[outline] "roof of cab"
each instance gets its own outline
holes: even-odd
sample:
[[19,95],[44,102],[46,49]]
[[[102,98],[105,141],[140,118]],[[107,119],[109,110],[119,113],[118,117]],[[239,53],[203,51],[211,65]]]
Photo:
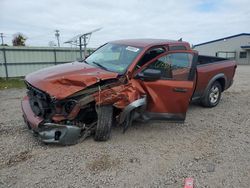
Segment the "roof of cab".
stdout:
[[144,47],[142,48],[148,47],[160,45],[180,45],[185,46],[189,48],[190,48],[190,46],[188,42],[180,41],[171,40],[163,39],[127,39],[123,40],[119,40],[109,42],[111,43],[114,43],[128,45],[139,47]]

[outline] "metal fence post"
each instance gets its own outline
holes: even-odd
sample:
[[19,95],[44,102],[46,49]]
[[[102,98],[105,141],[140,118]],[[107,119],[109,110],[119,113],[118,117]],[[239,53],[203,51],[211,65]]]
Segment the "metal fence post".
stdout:
[[3,52],[4,60],[5,71],[6,79],[8,79],[8,71],[7,64],[6,53],[5,48],[3,48]]
[[54,49],[54,64],[57,65],[57,58],[56,53],[56,49]]

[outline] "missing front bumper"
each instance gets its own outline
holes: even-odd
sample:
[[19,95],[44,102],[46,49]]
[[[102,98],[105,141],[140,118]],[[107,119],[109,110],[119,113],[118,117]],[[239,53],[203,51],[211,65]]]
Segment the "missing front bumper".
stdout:
[[42,142],[47,143],[52,143],[66,145],[71,145],[77,143],[78,140],[81,136],[82,128],[72,125],[64,125],[52,123],[44,123],[44,119],[35,115],[30,106],[28,96],[25,96],[21,104],[22,105],[23,117],[25,122],[29,129],[32,129],[38,136]]
[[39,137],[43,143],[53,143],[65,145],[69,145],[76,144],[78,140],[81,136],[81,133],[82,129],[78,127],[70,125],[63,125],[51,123],[45,123],[42,127],[38,132]]

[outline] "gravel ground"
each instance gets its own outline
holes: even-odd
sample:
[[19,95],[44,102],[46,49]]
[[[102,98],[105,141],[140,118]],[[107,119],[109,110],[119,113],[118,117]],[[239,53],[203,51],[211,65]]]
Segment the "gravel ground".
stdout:
[[190,105],[185,123],[181,124],[152,121],[146,124],[136,123],[123,135],[121,128],[113,128],[111,141],[103,142],[95,142],[92,137],[79,144],[67,147],[52,145],[46,145],[38,141],[27,129],[22,119],[20,100],[26,94],[24,89],[12,89],[0,91],[0,151],[0,187],[171,187],[183,187],[184,177],[194,177],[196,187],[209,187],[213,188],[226,187],[249,188],[250,180],[250,85],[249,79],[250,66],[239,66],[237,72],[234,85],[224,93],[221,103],[216,107],[212,109],[203,108],[197,105]]

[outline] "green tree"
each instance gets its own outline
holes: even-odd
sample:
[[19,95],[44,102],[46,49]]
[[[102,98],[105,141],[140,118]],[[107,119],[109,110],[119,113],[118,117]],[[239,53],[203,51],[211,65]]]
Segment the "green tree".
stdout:
[[27,40],[27,36],[26,38],[22,33],[17,33],[13,35],[13,41],[12,39],[13,46],[25,46],[25,41]]

